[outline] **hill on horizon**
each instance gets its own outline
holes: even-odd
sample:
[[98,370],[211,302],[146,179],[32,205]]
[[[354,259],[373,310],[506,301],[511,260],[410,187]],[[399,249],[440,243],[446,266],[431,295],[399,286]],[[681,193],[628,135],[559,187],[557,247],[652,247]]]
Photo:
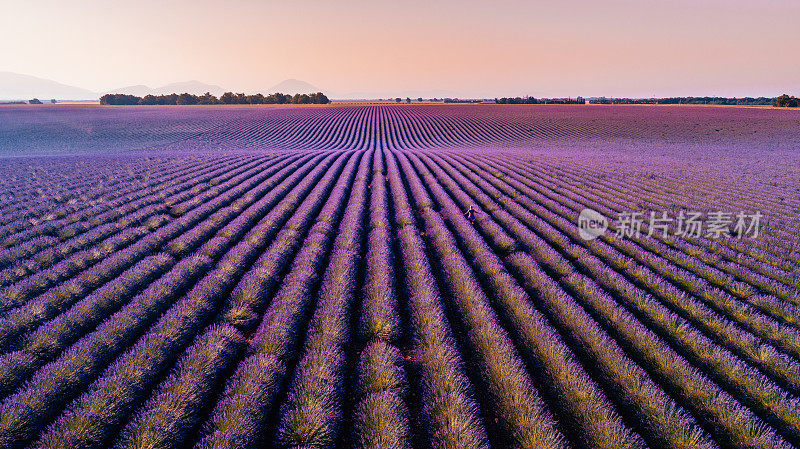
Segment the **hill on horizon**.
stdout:
[[294,79],[287,79],[275,85],[274,85],[268,89],[264,93],[268,94],[280,92],[286,94],[309,93],[313,93],[321,91],[321,89],[305,81]]
[[104,93],[127,94],[143,97],[147,95],[166,95],[174,93],[189,93],[195,95],[201,95],[208,92],[216,96],[219,96],[226,91],[220,86],[201,82],[196,80],[177,82],[154,88],[144,85],[138,85],[128,86],[110,90]]
[[55,99],[60,100],[96,100],[99,96],[97,93],[90,90],[68,85],[51,80],[28,75],[4,71],[0,71],[0,100],[8,100],[12,101],[21,100],[29,100],[33,98],[37,98],[43,100]]
[[123,87],[105,92],[105,93],[128,94],[142,97],[146,95],[165,95],[175,93],[188,93],[196,95],[201,95],[208,92],[218,97],[228,91],[236,93],[241,92],[248,94],[258,93],[267,94],[280,92],[286,94],[309,93],[313,93],[321,91],[319,88],[305,81],[294,79],[287,79],[264,90],[256,90],[252,92],[246,90],[234,89],[235,90],[227,89],[217,85],[208,84],[195,80],[183,82],[178,82],[155,88],[144,85],[136,85]]
[[[199,95],[209,92],[218,97],[227,91],[243,92],[241,89],[227,89],[218,85],[205,83],[195,80],[177,82],[158,87],[151,87],[143,84],[126,86],[97,92],[87,89],[61,83],[56,81],[29,75],[5,71],[0,71],[0,101],[9,101],[28,100],[35,98],[42,100],[54,99],[59,100],[97,100],[101,95],[109,93],[134,95],[142,97],[149,95],[163,95],[175,93],[187,93]],[[286,94],[311,93],[322,91],[320,88],[302,80],[292,79],[287,79],[264,90],[259,90],[252,92],[246,91],[245,93],[258,93],[269,94],[278,92]]]

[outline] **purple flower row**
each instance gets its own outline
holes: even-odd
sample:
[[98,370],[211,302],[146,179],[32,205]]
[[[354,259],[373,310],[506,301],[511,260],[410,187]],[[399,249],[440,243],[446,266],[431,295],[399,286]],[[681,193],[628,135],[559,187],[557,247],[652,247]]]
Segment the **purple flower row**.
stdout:
[[[349,187],[346,204],[319,292],[316,308],[310,323],[302,358],[299,362],[289,389],[287,398],[281,407],[276,442],[279,447],[291,448],[296,446],[333,447],[336,443],[341,429],[345,387],[346,351],[349,340],[351,307],[356,294],[357,274],[362,243],[364,212],[368,204],[367,195],[372,151],[361,155],[356,174],[352,182],[339,182],[336,187],[344,191]],[[326,219],[333,225],[336,216],[327,217],[323,212],[317,220]]]
[[[267,180],[256,186],[245,195],[213,213],[204,221],[194,227],[188,232],[174,239],[167,244],[166,250],[177,257],[189,254],[211,238],[234,218],[239,222],[256,216],[260,217],[266,213],[265,211],[274,206],[274,197],[265,198],[262,196],[278,187],[285,189],[292,188],[297,181],[295,176],[289,183],[282,182],[291,174],[304,174],[308,171],[298,170],[309,161],[290,158],[271,167],[268,171],[271,175]],[[246,208],[250,212],[245,216],[240,215]],[[250,206],[254,204],[258,205],[254,208]]]
[[[511,261],[513,255],[520,255],[516,240],[506,232],[500,224],[514,228],[524,227],[500,207],[487,195],[438,157],[421,156],[435,175],[427,184],[443,208],[443,214],[456,230],[458,238],[462,240],[471,260],[478,266],[495,293],[498,311],[510,324],[509,329],[534,365],[542,367],[547,386],[557,392],[561,406],[554,412],[566,414],[566,420],[577,424],[574,432],[594,447],[644,447],[643,439],[626,426],[601,387],[594,382],[581,366],[579,361],[542,314],[533,307],[531,299],[512,276],[506,271],[501,258]],[[481,214],[474,222],[483,235],[485,241],[460,212],[478,203],[498,217],[499,223]],[[424,168],[417,164],[419,173],[425,173]],[[409,156],[416,162],[416,156]]]
[[[212,261],[204,257],[190,257],[176,264],[172,270],[136,296],[124,307],[106,320],[92,332],[83,337],[52,362],[39,369],[21,389],[5,399],[0,407],[0,440],[5,446],[18,445],[34,437],[50,418],[60,411],[66,402],[78,394],[120,354],[141,336],[143,332],[173,304],[174,300],[212,266]],[[9,362],[20,374],[22,380],[44,360],[33,354],[13,353]],[[61,348],[53,347],[53,354]]]
[[[3,354],[0,358],[0,396],[4,396],[13,390],[36,368],[57,355],[66,347],[80,338],[108,316],[117,310],[137,292],[171,268],[175,260],[164,253],[146,257],[116,278],[113,283],[108,283],[78,302],[68,310],[42,325],[34,331],[22,336],[14,346],[14,351]],[[21,366],[19,360],[25,361]]]
[[[110,238],[108,249],[98,253],[76,254],[83,257],[72,257],[48,270],[11,286],[3,292],[2,305],[7,311],[0,318],[0,348],[8,348],[21,333],[31,330],[44,321],[52,318],[98,287],[113,279],[128,267],[152,252],[156,249],[139,244],[148,231],[144,227],[128,229]],[[109,255],[105,259],[83,271],[87,262],[97,260],[96,255]],[[34,293],[42,292],[39,296],[32,297]],[[56,285],[47,291],[51,285]]]
[[[587,291],[587,285],[594,285],[593,281],[574,273],[565,278],[567,287],[576,291],[584,304],[607,308],[593,309],[623,335],[626,343],[630,345],[639,345],[637,353],[644,358],[644,366],[662,376],[668,373],[669,382],[683,394],[685,399],[698,414],[706,419],[711,416],[715,426],[726,429],[731,439],[744,441],[754,445],[786,445],[785,441],[771,428],[765,425],[761,419],[747,408],[740,404],[704,374],[691,367],[683,357],[666,345],[664,341],[644,326],[606,294],[601,294],[599,288],[594,288]],[[546,217],[560,229],[572,234],[574,226],[569,226],[566,220],[561,219],[551,210],[559,210],[558,203],[548,203],[548,208],[535,205],[526,197],[521,197],[517,200],[522,204],[527,204],[542,217]],[[570,242],[563,246],[563,237],[552,239],[568,252],[571,257],[579,258],[587,251]],[[555,228],[543,228],[550,235],[561,233]],[[744,428],[755,428],[759,430],[750,433],[743,432]],[[717,402],[708,401],[708,394],[718,398]],[[491,176],[492,181],[500,184],[506,182]],[[787,406],[785,400],[777,399],[778,403],[783,402],[783,407]],[[525,222],[533,225],[538,218]],[[583,283],[575,283],[577,279],[583,279]],[[576,234],[572,240],[579,241]]]
[[424,245],[415,224],[415,219],[394,157],[387,157],[387,172],[394,209],[406,291],[409,299],[410,323],[414,352],[410,368],[418,372],[421,411],[424,436],[434,448],[456,447],[469,448],[488,448],[489,444],[479,407],[475,399],[473,388],[464,370],[464,363],[459,354],[426,253]]
[[[137,420],[124,432],[119,445],[136,444],[141,438],[163,442],[155,444],[178,444],[194,431],[201,417],[192,412],[203,407],[204,402],[213,397],[222,380],[221,376],[229,371],[243,349],[244,337],[237,338],[229,344],[224,354],[218,354],[215,359],[209,360],[209,352],[192,348],[205,345],[200,341],[186,352],[171,377],[161,384],[154,395],[160,399],[151,401],[139,412]],[[302,198],[330,165],[315,158],[305,168],[301,168],[270,190],[266,197],[254,203],[218,233],[227,238],[239,239],[244,232],[248,231],[242,240],[235,246],[239,251],[229,252],[217,266],[218,270],[238,279],[255,255],[271,241],[277,231],[275,220],[285,221],[286,217],[280,219],[280,214],[288,215],[296,203],[284,199],[298,195]],[[229,306],[225,303],[217,314],[222,327],[237,335],[242,335],[224,319]],[[254,201],[257,197],[254,193],[247,196],[248,203]],[[281,197],[285,197],[280,206],[270,209]],[[215,332],[213,326],[208,332]],[[251,225],[258,220],[256,227]],[[308,173],[310,167],[315,169]],[[294,185],[301,179],[300,184]]]
[[271,295],[278,286],[282,272],[303,243],[303,239],[313,220],[333,189],[337,177],[345,165],[346,157],[337,157],[330,155],[323,161],[319,161],[314,170],[305,177],[262,221],[251,233],[263,239],[273,239],[269,246],[233,290],[220,313],[221,320],[238,328],[249,331],[256,325]]
[[[32,236],[50,233],[59,235],[63,240],[83,231],[79,228],[73,229],[69,228],[75,223],[85,221],[97,224],[114,220],[118,218],[128,211],[136,210],[143,205],[152,204],[159,201],[159,197],[152,192],[159,186],[166,190],[174,180],[197,177],[196,167],[186,167],[180,166],[172,173],[163,177],[157,176],[147,184],[143,185],[136,183],[132,186],[128,185],[122,188],[119,196],[101,201],[84,209],[79,209],[69,214],[50,213],[45,221],[32,227],[23,225],[18,233],[6,236],[3,245],[15,244],[24,241]],[[178,184],[174,189],[179,191],[187,186]],[[61,214],[64,218],[56,219]]]
[[[92,218],[84,222],[86,225],[81,232],[88,231],[77,235],[57,246],[49,248],[36,254],[31,261],[18,263],[28,267],[24,270],[11,270],[3,273],[8,282],[18,280],[26,275],[33,274],[50,265],[89,245],[93,244],[110,235],[111,229],[122,230],[126,227],[147,219],[146,226],[151,231],[167,222],[163,218],[155,219],[151,214],[161,210],[161,207],[151,205],[144,214],[137,212],[135,207],[129,210],[132,215],[119,217],[119,221],[102,224],[102,220]],[[156,194],[149,195],[150,201],[160,201],[161,195],[166,195],[174,191],[179,191],[195,184],[189,184],[188,186],[179,185],[175,188],[163,190]],[[191,177],[196,177],[197,173],[191,173]]]
[[[689,413],[683,409],[633,360],[622,350],[617,342],[546,272],[541,267],[546,267],[559,277],[574,273],[574,268],[555,249],[528,228],[533,224],[540,224],[532,214],[518,210],[513,196],[508,196],[493,187],[492,182],[501,183],[494,176],[479,177],[468,168],[455,162],[450,173],[459,173],[464,176],[462,186],[471,186],[472,197],[488,205],[487,198],[476,194],[482,191],[504,207],[489,207],[487,216],[480,212],[478,220],[481,226],[497,217],[502,217],[503,226],[519,244],[523,244],[527,251],[511,252],[506,258],[507,266],[527,291],[531,292],[542,311],[562,332],[570,346],[576,345],[588,356],[593,368],[601,373],[601,384],[615,394],[609,396],[618,406],[619,411],[634,410],[633,414],[625,413],[626,417],[633,420],[640,435],[647,438],[649,444],[683,447],[700,447],[713,448],[717,446]],[[548,238],[553,235],[553,242],[562,242],[556,237],[561,234],[548,234]]]
[[[628,260],[602,241],[598,240],[585,243],[590,249],[607,261],[612,261],[610,266],[625,267],[622,271],[651,289],[656,294],[694,318],[698,325],[712,334],[716,334],[735,352],[751,363],[763,366],[781,382],[795,385],[800,364],[778,352],[761,339],[774,343],[782,349],[797,353],[794,345],[799,339],[796,331],[759,314],[747,305],[742,304],[723,292],[707,285],[704,280],[674,267],[656,256],[642,250],[633,243],[626,240],[619,241],[611,240],[611,245],[624,251],[634,259]],[[757,373],[745,374],[748,370],[736,356],[713,344],[699,333],[689,337],[683,329],[676,338],[690,348],[690,354],[694,354],[708,366],[719,367],[719,374],[726,384],[736,385],[749,397],[757,397],[766,402],[760,406],[769,414],[778,413],[786,420],[785,426],[790,429],[797,418],[792,418],[794,406],[780,393],[781,389],[767,380]],[[742,321],[757,332],[755,337],[739,329],[707,307],[647,270],[648,265],[671,280],[678,280],[687,291],[692,292]],[[567,233],[577,242],[581,241],[572,227],[554,215],[553,222]],[[674,323],[674,318],[664,318],[663,312],[655,312],[650,308],[649,312],[658,313],[655,323]],[[547,211],[560,210],[558,204],[550,203]],[[773,357],[765,357],[765,353],[771,353]],[[732,380],[731,376],[734,372],[738,373]],[[755,347],[762,347],[756,352]]]
[[[424,223],[425,237],[442,271],[443,284],[447,286],[461,325],[465,329],[473,357],[480,366],[480,376],[492,400],[492,413],[504,432],[497,432],[493,437],[505,444],[521,447],[566,448],[568,444],[545,405],[512,342],[509,336],[505,331],[468,263],[459,251],[457,243],[433,205],[433,200],[424,189],[436,187],[436,181],[423,165],[412,166],[405,154],[396,154]],[[451,208],[448,212],[452,213],[451,220],[462,218],[458,208]]]
[[[247,328],[254,324],[259,309],[275,287],[284,265],[291,260],[291,254],[300,247],[278,291],[272,299],[248,348],[245,358],[226,383],[221,399],[214,408],[208,421],[204,424],[199,447],[252,447],[265,439],[265,427],[268,416],[275,411],[277,397],[284,388],[288,367],[293,363],[302,338],[302,327],[314,302],[313,293],[318,280],[317,268],[323,261],[334,238],[334,223],[317,220],[303,239],[303,231],[319,209],[321,200],[325,202],[320,215],[332,214],[335,218],[343,208],[348,182],[355,172],[356,157],[352,154],[343,154],[336,166],[346,162],[344,169],[330,170],[301,205],[270,246],[242,281],[220,315],[223,320]],[[326,202],[326,192],[331,184],[332,188]]]

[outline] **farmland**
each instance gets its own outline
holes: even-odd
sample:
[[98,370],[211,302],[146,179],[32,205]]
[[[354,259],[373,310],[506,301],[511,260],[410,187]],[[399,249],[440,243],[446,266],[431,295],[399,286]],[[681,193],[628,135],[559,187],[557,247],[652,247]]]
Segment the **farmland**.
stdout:
[[[4,106],[0,115],[0,447],[69,448],[85,447],[468,448],[800,448],[800,112],[768,109],[634,106],[391,105],[296,108],[125,108],[82,106]],[[588,240],[577,226],[585,208],[610,219],[607,232]],[[695,212],[707,220],[701,233],[686,232],[678,218]],[[644,219],[636,233],[624,218]],[[727,216],[717,232],[707,226]],[[669,217],[658,228],[649,217]]]

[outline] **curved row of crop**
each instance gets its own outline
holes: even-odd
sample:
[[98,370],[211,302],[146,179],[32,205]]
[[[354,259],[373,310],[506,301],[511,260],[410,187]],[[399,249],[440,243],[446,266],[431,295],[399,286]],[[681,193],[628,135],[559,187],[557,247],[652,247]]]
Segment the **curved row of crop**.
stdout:
[[416,205],[415,209],[424,224],[425,235],[442,273],[441,277],[455,303],[463,328],[469,339],[470,354],[480,366],[480,377],[492,401],[492,413],[498,421],[493,438],[515,447],[540,448],[557,448],[566,447],[564,437],[555,427],[555,423],[536,390],[517,352],[488,303],[488,299],[482,290],[463,257],[459,254],[456,243],[449,234],[442,219],[434,210],[423,185],[402,154],[397,154],[399,161]]
[[306,336],[305,344],[288,392],[287,398],[281,406],[279,422],[276,437],[277,446],[283,448],[311,446],[332,448],[340,438],[346,389],[347,346],[350,340],[352,307],[357,289],[360,253],[363,245],[363,215],[367,205],[372,159],[371,151],[361,158],[348,198],[317,297],[317,303]]
[[[756,268],[774,266],[787,271],[796,273],[800,255],[791,253],[786,245],[791,245],[792,237],[795,233],[789,232],[795,224],[791,222],[793,211],[783,196],[760,196],[757,201],[753,201],[753,191],[729,185],[709,182],[701,178],[691,180],[692,184],[702,184],[702,189],[696,188],[677,197],[671,193],[687,182],[684,178],[661,180],[664,176],[642,183],[630,183],[620,180],[606,179],[599,169],[592,170],[585,167],[571,166],[569,170],[562,169],[557,163],[540,163],[524,160],[522,166],[537,167],[537,176],[547,177],[556,181],[573,180],[572,185],[598,195],[603,195],[615,202],[628,199],[625,211],[640,209],[642,198],[646,198],[648,203],[661,206],[662,210],[674,210],[677,204],[683,204],[685,208],[705,210],[725,205],[735,212],[743,208],[753,211],[769,212],[771,219],[785,217],[783,221],[771,226],[762,226],[760,230],[761,239],[715,239],[714,241],[701,237],[693,241],[703,244],[711,251],[726,254],[731,262],[738,264],[743,262],[742,257],[751,254]],[[708,204],[705,199],[713,195],[716,204]],[[551,171],[559,174],[558,178],[552,178]]]
[[[19,307],[6,312],[0,319],[0,341],[7,350],[23,332],[30,332],[44,322],[63,312],[74,304],[80,303],[92,290],[113,279],[123,270],[143,257],[155,248],[184,233],[193,230],[201,218],[205,218],[203,213],[190,220],[178,220],[171,222],[168,226],[146,236],[147,232],[144,228],[137,234],[123,233],[119,236],[129,236],[128,241],[132,244],[123,250],[117,245],[117,251],[80,274],[28,301]],[[227,190],[228,202],[233,202],[237,195],[255,191],[250,202],[269,191],[294,170],[279,171],[279,166],[262,172],[233,189]],[[225,221],[214,220],[220,227]],[[207,202],[204,207],[213,204]],[[95,298],[89,298],[90,303]]]
[[[677,390],[690,395],[684,396],[690,406],[706,419],[713,419],[715,429],[729,429],[729,438],[749,440],[754,445],[758,441],[770,444],[776,444],[774,433],[762,424],[760,430],[749,433],[742,433],[744,426],[732,422],[733,412],[737,413],[741,422],[759,422],[757,418],[744,407],[735,405],[734,399],[729,396],[723,403],[722,396],[726,394],[717,386],[709,382],[705,376],[692,368],[677,354],[662,344],[658,338],[621,308],[612,300],[599,294],[600,290],[590,288],[592,281],[575,273],[579,277],[567,276],[568,270],[562,279],[568,289],[576,292],[585,305],[592,306],[593,313],[598,313],[602,322],[612,324],[611,329],[630,344],[641,346],[635,355],[643,357],[645,366],[658,367],[656,378],[666,376],[669,385],[684,385],[691,380],[693,386],[690,390],[682,386]],[[554,244],[566,250],[571,243],[558,239],[559,230],[548,225],[543,227],[540,218],[522,214],[518,216],[528,225],[540,232],[544,232],[543,236]],[[792,399],[783,396],[776,399],[790,414],[794,406],[790,405]],[[706,394],[713,395],[717,403],[712,406],[701,397]],[[544,217],[552,213],[543,208],[534,208],[539,215]],[[763,379],[747,388],[776,388],[767,386],[762,387]],[[573,227],[560,222],[559,229],[572,231]],[[492,177],[490,181],[499,184],[507,181]],[[477,166],[470,164],[475,170],[482,171]],[[526,198],[516,197],[524,204]],[[664,368],[670,366],[672,373]]]
[[394,157],[389,157],[386,162],[388,179],[393,202],[395,223],[405,288],[409,302],[409,324],[413,355],[409,368],[413,370],[420,396],[420,420],[429,445],[437,449],[454,447],[469,448],[489,448],[489,442],[480,409],[474,395],[474,389],[465,372],[464,364],[445,313],[440,293],[427,256],[424,243],[416,226],[416,220]]
[[[232,248],[226,252],[221,261],[182,298],[125,354],[121,356],[80,396],[43,432],[35,446],[44,447],[90,447],[102,446],[114,434],[142,397],[148,393],[159,374],[173,365],[175,359],[219,312],[226,298],[250,266],[269,244],[277,231],[271,221],[263,220]],[[91,413],[98,403],[113,404],[100,415]],[[126,390],[117,390],[114,386],[120,384],[129,385]],[[318,173],[324,172],[325,165],[317,165]],[[235,360],[225,359],[229,367]],[[130,370],[131,366],[138,366],[138,370]],[[213,385],[206,385],[210,392]],[[262,232],[273,228],[273,232]]]
[[[512,215],[496,205],[464,178],[460,178],[462,186],[470,193],[470,197],[464,198],[473,207],[475,201],[498,219],[498,224],[480,212],[476,221],[486,240],[497,254],[502,255],[508,269],[531,294],[537,299],[536,303],[577,351],[592,360],[587,369],[599,376],[609,393],[609,398],[621,404],[617,409],[641,427],[640,434],[655,446],[679,447],[715,447],[714,444],[688,413],[680,408],[645,371],[626,355],[614,340],[554,280],[570,272],[564,260],[553,264],[554,251]],[[450,170],[451,175],[458,177],[460,171]],[[514,250],[517,245],[532,251]],[[554,271],[547,273],[543,268]]]
[[[743,259],[741,255],[748,253],[743,247],[753,239],[736,240],[741,251],[724,250],[734,239],[710,239],[703,237],[690,239],[680,238],[667,238],[659,233],[654,233],[649,240],[640,243],[655,245],[659,243],[676,249],[669,251],[660,251],[674,263],[679,264],[688,269],[699,270],[709,281],[726,288],[733,294],[742,297],[752,296],[759,288],[765,293],[778,295],[782,300],[800,302],[795,289],[800,285],[800,281],[782,268],[768,264],[760,263],[754,259]],[[573,174],[561,169],[558,177],[540,171],[536,172],[542,180],[558,187],[559,191],[565,192],[580,203],[582,196],[591,199],[593,205],[613,217],[617,212],[638,210],[641,201],[626,191],[621,191],[618,185],[607,181],[598,180],[596,176],[577,177]],[[640,194],[639,198],[646,197],[648,201],[668,209],[674,209],[674,205],[667,205],[675,199],[667,196],[661,191],[657,194],[652,192]],[[707,258],[710,251],[721,254],[727,258],[728,263],[724,263],[718,258]],[[750,290],[742,290],[741,282],[734,282],[730,275],[751,284]],[[670,234],[675,235],[675,224],[670,223]],[[740,200],[734,207],[739,208],[744,207]],[[771,229],[763,228],[761,234],[769,233]],[[698,201],[691,201],[697,208]],[[754,205],[751,210],[759,210]],[[646,223],[642,230],[647,231]],[[706,257],[698,260],[704,253]],[[723,274],[720,270],[724,270],[728,275]],[[519,170],[517,165],[512,169]]]
[[[575,221],[586,206],[612,216],[651,198],[653,205],[669,205],[680,181],[638,178],[630,192],[616,185],[607,167],[574,167],[557,158],[538,158],[522,151],[470,151],[493,139],[521,142],[538,132],[513,116],[438,114],[433,108],[369,107],[260,112],[262,122],[246,119],[202,134],[208,145],[243,145],[237,155],[146,160],[131,158],[131,174],[112,164],[104,171],[110,182],[47,218],[60,229],[34,222],[35,232],[13,231],[0,259],[7,280],[0,302],[0,445],[43,447],[418,447],[791,447],[800,443],[800,340],[795,269],[774,252],[761,253],[764,243],[788,238],[777,230],[759,244],[715,243],[713,239],[617,238],[580,239]],[[34,194],[0,200],[16,217],[4,222],[10,230],[26,220],[45,218],[48,202]],[[69,199],[69,189],[88,188],[75,170],[63,186],[44,190]],[[791,206],[745,198],[742,203],[782,212]],[[698,194],[678,204],[709,207],[715,203]],[[45,172],[29,186],[57,180]],[[564,137],[584,133],[577,129],[558,128]],[[248,150],[271,147],[277,151],[247,155]],[[0,182],[0,197],[13,186]],[[711,195],[723,190],[710,180]],[[24,212],[28,200],[36,212]]]
[[[167,243],[169,238],[178,236],[184,226],[191,229],[191,225],[208,216],[214,211],[235,201],[236,195],[246,192],[253,184],[251,179],[250,185],[240,186],[228,190],[225,194],[218,197],[176,220],[169,232],[165,228],[161,235],[154,235],[143,239],[136,244],[148,245],[153,248],[160,247]],[[205,284],[199,285],[193,290],[179,303],[192,305],[189,310],[203,311],[205,309],[196,309],[204,304],[207,308],[210,300],[220,300],[217,296],[207,297],[203,295],[216,291],[221,285],[214,285],[221,279],[225,279],[231,267],[237,267],[238,255],[234,248],[228,254],[228,265],[223,265],[218,269],[205,277]],[[28,401],[35,397],[39,397],[38,401],[45,400],[35,407],[48,407],[44,409],[34,408],[39,425],[43,425],[42,419],[48,409],[50,414],[55,411],[51,408],[59,405],[52,395],[57,393],[63,396],[64,392],[47,388],[35,387],[33,380],[24,388],[8,398],[4,403],[12,404],[24,398]],[[92,379],[92,373],[78,371],[81,375],[74,377],[76,373],[57,371],[63,360],[57,360],[36,373],[34,379],[38,378],[47,385],[60,385],[53,382],[53,376],[63,382],[86,382]],[[1,433],[6,441],[13,441],[17,438],[29,438],[33,434],[26,433],[20,434],[14,430],[15,423],[23,424],[27,428],[30,424],[24,414],[20,416],[21,410],[13,408],[5,408],[7,420],[0,419],[0,422],[6,422],[4,429]],[[258,250],[258,246],[252,245],[260,239],[254,238],[252,243],[246,239],[238,247],[243,248],[248,247],[251,253]],[[315,167],[317,172],[321,173],[326,168],[325,164],[307,164],[308,168]],[[291,184],[299,182],[302,177],[302,173],[296,173]],[[273,198],[273,202],[278,202],[281,198],[281,194]],[[264,213],[257,207],[252,209],[258,214]],[[307,179],[306,185],[311,184],[314,178]],[[74,394],[74,389],[68,387],[66,391]],[[283,176],[288,176],[293,170],[287,170]],[[270,235],[263,235],[263,240],[267,240]],[[253,237],[259,237],[260,233],[255,233]],[[255,202],[255,196],[248,201]],[[269,176],[268,172],[261,179]],[[104,364],[96,367],[101,369]],[[0,406],[0,416],[3,410]],[[125,323],[129,325],[136,323]],[[233,270],[235,275],[237,270]]]
[[[781,349],[797,357],[796,343],[798,339],[797,332],[763,315],[721,291],[707,285],[702,278],[671,268],[668,262],[650,254],[626,240],[608,240],[609,246],[600,240],[584,243],[593,253],[605,259],[604,263],[624,273],[637,283],[650,291],[664,302],[682,313],[726,345],[752,363],[762,366],[779,377],[782,383],[786,383],[796,388],[799,364],[788,357],[779,353],[766,342],[771,342]],[[706,306],[703,301],[722,312],[722,317]],[[743,326],[743,330],[726,320],[727,316]],[[568,230],[575,229],[563,222],[558,227]],[[556,211],[559,206],[551,203],[547,209]],[[633,239],[638,242],[650,242],[647,238]],[[576,243],[581,241],[573,232],[573,239]],[[671,284],[675,280],[682,290]],[[686,293],[697,295],[697,301]],[[576,212],[570,218],[577,219]],[[557,193],[551,192],[557,198]]]
[[[3,200],[0,204],[5,213],[0,221],[3,236],[7,235],[43,221],[54,220],[95,206],[141,188],[157,184],[144,182],[143,179],[152,178],[159,183],[169,183],[172,174],[188,170],[200,170],[207,167],[224,165],[234,161],[224,158],[217,158],[211,161],[185,160],[176,166],[174,161],[130,161],[126,164],[96,164],[91,172],[86,173],[86,166],[81,163],[60,162],[46,170],[25,173],[25,167],[17,167],[11,162],[5,168],[10,171],[18,168],[25,176],[10,172],[8,177],[15,181],[0,194]],[[57,172],[59,177],[51,176]]]
[[385,153],[377,150],[373,156],[372,179],[369,187],[370,195],[364,282],[361,295],[361,311],[357,329],[359,345],[363,348],[358,355],[357,378],[355,387],[356,403],[353,407],[353,417],[352,446],[359,449],[378,449],[386,446],[401,449],[410,448],[412,439],[411,423],[408,402],[410,392],[404,357],[400,344],[405,335],[399,303],[399,293],[397,289],[392,231],[384,163]]
[[225,149],[314,150],[373,150],[382,148],[405,149],[430,148],[454,148],[490,142],[525,142],[535,136],[535,132],[512,117],[492,118],[477,120],[469,115],[453,113],[441,113],[416,107],[367,106],[361,107],[317,108],[304,111],[291,110],[274,113],[251,119],[238,121],[236,125],[208,132],[196,138],[200,146]]
[[[495,306],[518,345],[530,360],[528,365],[541,367],[538,378],[543,379],[547,389],[557,392],[554,398],[559,407],[552,411],[563,418],[558,421],[569,427],[570,433],[590,447],[644,447],[640,437],[627,428],[602,390],[583,369],[572,352],[548,323],[544,316],[531,306],[531,299],[504,268],[501,257],[512,261],[517,257],[523,257],[513,239],[491,221],[479,218],[476,224],[491,245],[490,246],[459,211],[470,207],[474,201],[466,192],[435,164],[429,166],[436,174],[436,180],[416,155],[409,155],[417,170],[439,204],[448,222],[452,223],[454,235],[463,241],[462,246],[493,293]],[[498,248],[497,255],[491,247]]]
[[[248,332],[257,327],[241,361],[232,376],[226,381],[222,394],[202,428],[199,447],[252,447],[267,440],[267,418],[275,415],[278,398],[285,389],[286,378],[297,359],[295,352],[302,342],[302,331],[315,302],[313,296],[318,284],[317,267],[324,262],[348,188],[348,182],[340,182],[332,186],[319,185],[299,209],[231,294],[228,304],[220,314],[220,320],[233,323]],[[360,154],[341,154],[342,164],[347,162],[340,177],[347,181],[353,176]],[[290,262],[290,266],[281,283],[280,275]],[[331,181],[335,181],[337,176],[330,176]]]
[[[166,215],[167,209],[174,202],[182,201],[202,193],[203,186],[197,184],[206,183],[228,186],[245,178],[241,177],[245,172],[237,167],[227,173],[216,170],[206,173],[190,173],[191,179],[174,187],[154,192],[144,191],[147,195],[141,204],[121,202],[125,206],[112,209],[113,214],[101,219],[88,217],[80,228],[62,228],[66,233],[59,232],[59,239],[63,243],[45,249],[33,255],[28,260],[30,265],[22,272],[18,272],[11,267],[8,280],[17,282],[2,291],[2,296],[12,301],[11,305],[24,301],[41,289],[59,282],[71,276],[74,270],[81,270],[99,261],[111,250],[118,249],[116,244],[111,248],[107,248],[103,241],[110,241],[114,234],[128,230],[132,226],[143,225],[152,231],[172,220],[171,216]],[[257,161],[244,166],[251,169],[250,175],[257,172],[251,170],[260,165]],[[276,165],[284,161],[275,159]],[[4,302],[3,309],[9,308]]]
[[[244,339],[251,334],[252,321],[242,321],[243,316],[238,311],[243,303],[229,299],[237,296],[260,268],[259,261],[255,261],[250,270],[240,269],[242,276],[228,298],[216,312],[216,324],[207,329],[204,335],[214,334],[220,328],[244,338],[235,338],[227,347],[225,354],[214,363],[208,363],[216,359],[208,359],[209,352],[202,349],[202,344],[196,344],[187,350],[177,367],[168,379],[156,388],[154,395],[165,399],[161,401],[152,400],[139,410],[117,439],[116,447],[135,447],[139,444],[160,445],[185,441],[196,430],[204,416],[196,412],[216,396],[217,389],[223,386],[224,376],[233,370],[246,344]],[[269,212],[247,235],[243,244],[269,241],[274,238],[280,242],[279,231],[286,221],[300,219],[307,222],[325,199],[324,192],[330,189],[346,159],[329,155],[326,161],[317,166],[312,174],[303,178],[302,182],[287,195],[288,201],[283,201]],[[304,198],[301,205],[297,206],[290,198]],[[276,246],[274,241],[263,254],[268,254]],[[230,264],[225,270],[236,270]]]
[[[222,170],[228,161],[223,160],[210,163],[173,167],[160,171],[156,170],[154,178],[148,182],[130,182],[130,179],[123,179],[108,186],[101,184],[101,194],[107,192],[111,195],[102,195],[102,200],[96,203],[91,200],[74,204],[62,205],[54,209],[50,208],[46,215],[39,217],[40,222],[31,226],[30,220],[23,219],[9,223],[0,230],[0,235],[3,235],[2,246],[7,247],[20,244],[32,236],[54,234],[63,239],[70,237],[81,231],[65,231],[61,228],[68,226],[75,226],[75,223],[86,220],[98,221],[102,222],[103,218],[97,216],[103,213],[112,214],[121,206],[126,206],[133,201],[140,200],[148,195],[151,189],[168,188],[207,170],[213,169]],[[74,189],[87,190],[84,186],[70,186]],[[121,188],[116,184],[123,184]],[[98,190],[94,188],[88,190]]]
[[[4,387],[9,387],[17,384],[30,372],[52,357],[82,334],[82,329],[90,329],[96,323],[123,304],[126,296],[119,288],[119,278],[99,289],[53,320],[16,342],[17,349],[13,352],[0,356],[0,374]],[[252,204],[255,195],[243,203],[241,198],[222,210],[233,207],[237,214],[237,219],[222,228],[226,222],[221,220],[209,220],[202,223],[214,223],[214,227],[209,230],[228,236],[243,234],[255,222],[283,199],[290,188],[302,181],[307,185],[311,183],[319,176],[309,172],[314,168],[318,174],[328,165],[319,162],[322,157],[310,158],[304,165],[297,168],[290,166],[277,173],[274,182],[262,185],[252,190],[262,189],[269,192],[256,202]],[[222,254],[200,250],[199,253],[216,260]],[[192,235],[200,225],[175,239],[181,239],[186,235]],[[141,276],[134,267],[129,270],[137,276]],[[108,295],[101,292],[104,288],[110,291]],[[173,245],[167,244],[167,249]]]

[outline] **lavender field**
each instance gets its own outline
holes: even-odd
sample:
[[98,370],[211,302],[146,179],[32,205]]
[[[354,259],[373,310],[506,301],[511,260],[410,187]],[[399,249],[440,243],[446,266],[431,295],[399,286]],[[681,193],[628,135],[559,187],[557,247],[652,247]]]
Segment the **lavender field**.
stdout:
[[[0,448],[414,448],[800,448],[800,111],[734,107],[438,105],[335,106],[295,108],[55,106],[0,106]],[[604,226],[584,222],[587,210],[606,219]]]

